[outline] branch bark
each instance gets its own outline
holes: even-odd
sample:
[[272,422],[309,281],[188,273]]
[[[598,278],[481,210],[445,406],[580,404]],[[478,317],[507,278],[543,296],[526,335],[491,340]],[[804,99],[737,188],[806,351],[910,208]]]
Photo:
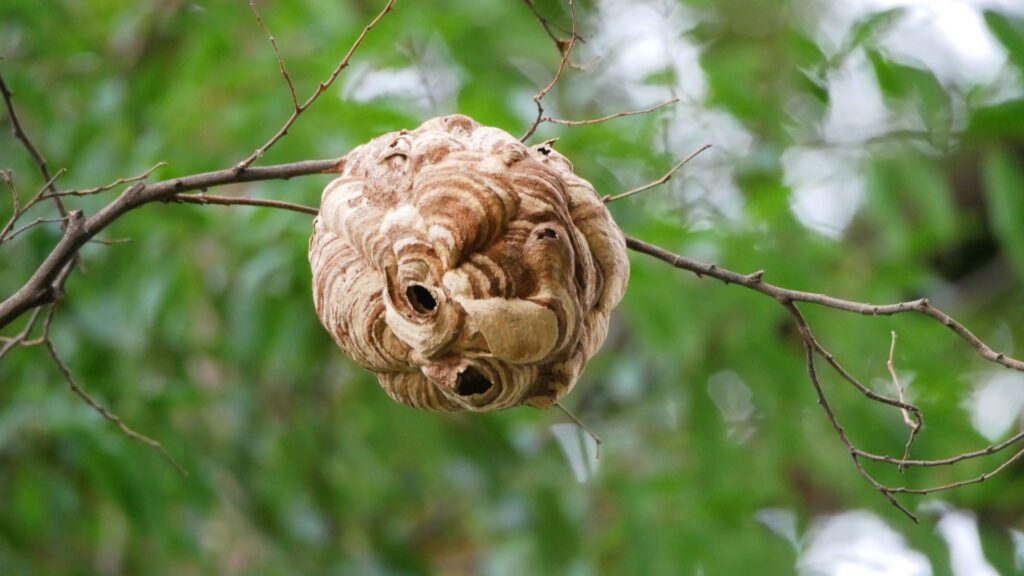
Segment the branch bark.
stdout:
[[268,180],[285,180],[299,176],[339,172],[343,164],[343,159],[306,160],[305,161],[261,167],[250,167],[240,172],[233,168],[181,177],[150,184],[136,182],[93,216],[86,218],[81,211],[74,210],[69,213],[62,238],[35,272],[20,289],[0,304],[0,330],[29,310],[54,301],[57,294],[53,282],[62,268],[78,253],[82,246],[117,219],[130,211],[155,201],[170,200],[176,195],[195,190],[203,190],[227,184]]

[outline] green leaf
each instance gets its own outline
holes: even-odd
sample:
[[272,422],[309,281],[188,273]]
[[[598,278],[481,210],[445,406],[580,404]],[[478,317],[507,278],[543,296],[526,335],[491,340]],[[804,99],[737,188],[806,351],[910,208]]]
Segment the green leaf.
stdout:
[[885,32],[896,24],[903,18],[907,11],[905,7],[900,7],[874,13],[860,20],[855,24],[851,33],[848,47],[848,51],[862,44],[869,39],[877,38],[878,35]]
[[989,218],[997,239],[1020,275],[1024,278],[1024,169],[1002,148],[989,149],[984,158],[983,170],[988,201]]
[[966,135],[979,139],[1013,137],[1024,137],[1024,99],[1018,99],[1009,101],[996,105],[975,110],[970,120]]
[[1024,19],[1012,18],[997,11],[985,11],[984,17],[990,31],[1003,45],[1007,50],[1010,60],[1024,72]]

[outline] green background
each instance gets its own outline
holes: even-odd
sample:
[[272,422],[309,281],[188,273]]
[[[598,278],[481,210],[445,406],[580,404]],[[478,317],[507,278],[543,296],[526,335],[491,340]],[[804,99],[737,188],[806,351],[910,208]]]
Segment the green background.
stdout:
[[[552,426],[567,421],[563,414],[523,408],[495,414],[429,414],[398,406],[335,347],[313,314],[306,250],[311,220],[302,214],[252,208],[153,204],[124,216],[101,237],[131,243],[87,246],[54,323],[54,342],[82,385],[136,429],[160,440],[190,473],[184,478],[150,449],[129,440],[72,394],[42,348],[17,349],[0,362],[0,574],[26,574],[829,574],[831,567],[806,562],[822,524],[852,510],[872,515],[927,558],[934,574],[951,574],[950,548],[935,526],[953,508],[975,514],[986,559],[1001,574],[1024,572],[1024,543],[1015,549],[1013,531],[1024,531],[1024,469],[1019,463],[983,484],[928,498],[901,498],[923,518],[913,525],[859,477],[818,406],[804,370],[801,343],[784,310],[766,297],[674,270],[634,253],[631,282],[606,344],[566,403],[605,440],[596,473],[578,483],[567,455],[580,450],[572,428],[564,451]],[[771,283],[864,301],[885,303],[928,295],[999,350],[1020,356],[1024,328],[1024,23],[1020,10],[971,11],[1003,60],[995,74],[953,79],[892,49],[893,31],[922,18],[921,8],[864,11],[831,39],[819,33],[829,2],[580,2],[581,52],[545,104],[551,113],[576,120],[651,105],[676,94],[684,101],[654,114],[576,128],[544,125],[532,141],[559,136],[557,147],[601,193],[612,194],[654,179],[702,143],[714,145],[667,185],[610,207],[627,234],[743,272],[764,269]],[[270,137],[289,114],[289,98],[268,41],[244,2],[14,1],[0,5],[0,70],[15,93],[23,121],[68,189],[99,185],[166,161],[155,179],[229,167]],[[558,52],[523,3],[450,0],[402,3],[373,31],[341,78],[260,163],[336,157],[376,135],[456,111],[519,135],[529,123],[533,96],[557,68]],[[983,384],[1010,372],[984,362],[944,328],[918,317],[872,318],[804,307],[821,340],[856,374],[880,392],[892,393],[885,367],[891,329],[899,333],[895,363],[927,419],[915,456],[943,457],[987,445],[965,408]],[[260,2],[302,98],[327,75],[381,2]],[[850,435],[865,449],[899,455],[907,432],[898,412],[867,402],[829,373],[823,380]],[[7,296],[26,279],[60,235],[53,224],[0,246],[0,294]],[[998,465],[1001,456],[908,473],[872,466],[885,481],[918,487],[970,477]],[[329,177],[314,176],[219,190],[315,205]],[[3,116],[0,167],[12,169],[23,198],[43,184]],[[838,228],[810,228],[794,206],[800,197],[831,206],[852,185],[857,199]],[[873,97],[890,116],[865,134],[855,106]],[[630,8],[666,24],[660,31],[628,28]],[[538,1],[538,8],[563,27],[569,23],[566,5]],[[841,82],[852,68],[870,72],[864,95]],[[810,185],[794,165],[802,158],[822,168]],[[69,202],[92,214],[113,194]],[[1018,377],[998,405],[1021,397]],[[0,220],[11,214],[4,190]]]

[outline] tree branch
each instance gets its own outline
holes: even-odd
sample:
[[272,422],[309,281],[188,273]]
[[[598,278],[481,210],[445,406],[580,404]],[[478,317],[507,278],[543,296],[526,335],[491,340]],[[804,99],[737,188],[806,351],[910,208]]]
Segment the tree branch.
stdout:
[[623,117],[649,114],[666,106],[679,102],[679,98],[673,98],[650,107],[638,110],[620,112],[593,119],[579,120],[572,120],[549,117],[545,117],[541,120],[544,122],[573,127],[597,124],[606,122]]
[[[281,127],[266,143],[261,146],[248,157],[237,164],[233,169],[237,174],[246,170],[284,136],[302,113],[306,111],[334,82],[343,70],[348,67],[351,59],[371,30],[392,10],[396,0],[389,0],[384,8],[367,24],[330,75],[325,81],[321,81],[304,103],[299,106],[294,98],[294,89],[289,75],[272,36],[269,37],[278,56],[280,69],[292,93],[294,107],[290,116]],[[269,36],[269,31],[263,23],[253,3],[251,5],[259,23]]]
[[59,369],[72,392],[78,396],[105,419],[114,424],[128,437],[157,451],[183,475],[188,476],[187,472],[169,453],[161,443],[149,437],[134,430],[125,424],[121,418],[106,408],[89,395],[75,380],[70,370],[57,352],[51,340],[46,339],[44,343],[52,359]]
[[222,205],[226,206],[237,205],[254,206],[280,209],[303,213],[316,216],[319,212],[318,208],[282,201],[244,197],[221,196],[202,194],[176,194],[165,202],[200,204],[198,205]]
[[[297,119],[336,79],[370,31],[392,9],[395,0],[389,0],[382,12],[367,25],[327,80],[321,83],[305,103],[299,105],[294,87],[276,42],[252,1],[250,5],[258,24],[268,35],[278,60],[280,71],[288,86],[293,106],[292,115],[272,138],[246,159],[229,169],[181,177],[148,185],[142,182],[165,163],[161,162],[138,176],[118,179],[110,184],[86,190],[59,192],[53,182],[64,173],[63,169],[51,177],[45,158],[26,133],[16,112],[11,91],[0,76],[0,89],[12,126],[13,134],[29,152],[46,184],[28,203],[22,206],[10,170],[0,171],[0,176],[12,194],[12,216],[0,230],[0,245],[35,226],[50,222],[63,222],[63,233],[61,239],[22,287],[0,303],[0,330],[30,310],[31,315],[22,330],[11,337],[0,337],[0,360],[14,348],[44,345],[72,391],[104,418],[117,426],[125,435],[158,451],[182,473],[187,474],[159,442],[128,427],[122,419],[92,398],[76,381],[50,339],[50,329],[55,312],[63,296],[65,283],[79,260],[79,251],[87,242],[105,242],[94,238],[114,221],[130,211],[155,201],[166,201],[209,204],[239,204],[279,208],[315,214],[315,209],[287,202],[222,196],[192,195],[184,193],[234,183],[275,179],[287,179],[302,175],[337,172],[342,169],[344,159],[312,160],[259,168],[250,167],[254,161],[284,136]],[[91,217],[87,217],[79,210],[65,210],[62,197],[98,194],[124,184],[133,184]],[[18,221],[28,210],[47,198],[52,199],[60,214],[60,218],[38,218],[16,229]],[[37,325],[44,305],[48,305],[41,336],[30,338]]]
[[[538,127],[544,121],[544,110],[542,101],[560,80],[578,39],[575,6],[575,0],[569,0],[569,5],[572,24],[570,36],[563,48],[562,41],[554,39],[561,53],[561,59],[556,73],[550,82],[533,97],[537,110],[537,115],[520,140],[524,142],[533,135]],[[526,2],[541,21],[549,35],[552,34],[546,23],[545,19],[539,15],[531,1]]]
[[33,308],[53,301],[56,294],[51,284],[65,264],[73,259],[83,245],[124,214],[148,203],[168,199],[175,195],[194,190],[201,190],[234,183],[291,178],[304,175],[339,172],[343,163],[342,159],[313,160],[263,167],[251,167],[240,173],[233,168],[176,178],[151,184],[136,182],[115,199],[87,220],[80,211],[74,210],[70,212],[61,240],[25,284],[15,293],[0,303],[0,328],[5,327],[22,314]]
[[[961,461],[995,454],[1024,440],[1024,431],[1005,441],[977,451],[960,454],[949,458],[932,460],[911,460],[906,458],[911,444],[923,422],[920,410],[902,399],[889,398],[875,393],[863,385],[840,365],[834,356],[823,347],[814,335],[795,303],[801,302],[868,316],[888,316],[906,313],[919,313],[949,328],[986,360],[1014,370],[1024,371],[1024,362],[993,350],[965,327],[924,298],[916,300],[882,305],[850,301],[821,294],[788,289],[764,282],[764,271],[742,274],[711,264],[687,258],[646,242],[627,236],[627,246],[634,251],[651,256],[676,268],[691,272],[700,277],[708,276],[728,284],[735,284],[770,297],[775,300],[789,312],[798,326],[807,354],[807,372],[826,416],[840,440],[848,450],[858,472],[895,506],[916,521],[916,517],[892,497],[895,493],[927,494],[981,482],[1000,472],[1024,454],[1024,448],[993,470],[971,479],[944,485],[919,489],[886,486],[874,479],[862,466],[861,459],[896,465],[898,468],[948,466]],[[814,363],[814,355],[822,357],[836,373],[872,400],[895,407],[913,419],[911,435],[903,458],[875,455],[858,448],[849,438],[830,407],[817,375]]]
[[280,73],[285,81],[290,94],[293,110],[300,110],[300,106],[297,98],[296,91],[278,46],[274,37],[262,19],[254,0],[250,0],[249,5],[255,17],[258,24],[268,37],[277,58]]
[[[20,141],[32,157],[42,177],[43,181],[47,183],[46,188],[51,193],[55,194],[57,190],[53,183],[56,178],[50,174],[45,158],[25,131],[17,114],[13,101],[13,95],[0,74],[0,89],[11,123],[13,136]],[[67,217],[68,213],[62,202],[59,198],[54,198],[54,204],[57,208],[62,218]]]
[[675,165],[664,175],[658,179],[642,186],[611,196],[604,197],[603,202],[608,203],[623,199],[640,193],[665,183],[669,181],[675,174],[679,170],[693,159],[706,150],[711,148],[711,144],[705,144],[680,161]]

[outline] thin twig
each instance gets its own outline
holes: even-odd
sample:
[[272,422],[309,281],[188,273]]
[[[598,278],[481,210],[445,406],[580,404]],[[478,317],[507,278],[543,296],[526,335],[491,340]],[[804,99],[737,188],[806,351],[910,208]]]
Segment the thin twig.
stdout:
[[1014,463],[1021,459],[1024,454],[1024,447],[1007,460],[991,471],[981,474],[973,478],[965,480],[927,488],[917,489],[902,487],[894,487],[886,489],[891,493],[897,493],[921,495],[931,494],[937,492],[950,490],[973,484],[981,483],[998,474]]
[[844,368],[839,362],[835,355],[824,348],[817,339],[812,339],[812,344],[817,352],[842,379],[850,384],[864,396],[876,402],[892,406],[897,408],[904,412],[908,412],[913,414],[915,418],[921,418],[921,412],[916,406],[906,403],[901,399],[894,399],[877,393],[866,386]]
[[764,270],[748,274],[742,274],[711,264],[684,257],[664,249],[627,236],[626,243],[629,248],[666,262],[675,267],[692,272],[699,276],[709,276],[728,284],[737,284],[765,294],[775,299],[811,303],[834,309],[870,316],[890,316],[903,313],[918,313],[933,319],[948,328],[975,349],[983,359],[1024,373],[1024,362],[993,350],[965,327],[940,309],[932,305],[927,298],[882,305],[851,301],[816,293],[787,289],[764,282]]
[[2,179],[12,195],[12,215],[20,212],[20,199],[13,178],[13,173],[9,170],[0,170],[0,179]]
[[291,115],[273,136],[248,157],[237,164],[234,169],[237,174],[246,170],[284,136],[302,113],[320,97],[334,82],[343,70],[348,67],[351,59],[371,30],[392,10],[396,0],[388,0],[387,4],[377,16],[367,24],[328,78],[320,83],[304,103],[293,108]]
[[[903,456],[903,460],[908,460],[914,442],[923,422],[920,411],[916,412],[912,419],[910,411],[905,408],[901,408],[901,412],[903,417],[904,422],[910,429]],[[905,403],[904,389],[896,373],[894,363],[894,357],[897,334],[895,331],[891,331],[891,341],[888,359],[887,360],[887,368],[894,386],[897,390],[898,398],[901,403]],[[901,474],[907,467],[899,464],[898,469]]]
[[285,179],[305,175],[340,172],[343,165],[343,159],[311,160],[265,167],[251,167],[240,173],[233,168],[175,178],[150,184],[136,182],[98,212],[87,219],[78,211],[71,211],[62,238],[28,280],[14,293],[0,303],[0,329],[32,308],[52,302],[56,295],[51,284],[66,263],[75,259],[79,249],[122,215],[151,202],[164,200],[174,195],[195,190],[203,190],[227,184],[276,179]]
[[316,208],[294,203],[273,200],[244,197],[221,196],[204,194],[178,194],[169,198],[164,202],[187,203],[205,205],[223,205],[227,206],[236,205],[256,206],[282,209],[297,212],[313,215],[317,215],[320,211]]
[[537,110],[537,115],[525,133],[519,140],[525,142],[528,138],[534,134],[539,125],[543,122],[544,116],[543,99],[554,87],[560,80],[576,42],[579,38],[576,31],[577,27],[575,8],[575,0],[569,0],[570,13],[572,22],[571,35],[565,47],[561,52],[561,59],[556,73],[550,82],[533,97]]
[[12,201],[12,212],[9,219],[0,231],[0,242],[2,242],[6,235],[14,226],[21,214],[19,194],[15,185],[12,174],[10,170],[0,170],[0,176],[11,193]]
[[95,239],[95,238],[88,241],[88,242],[104,246],[111,246],[130,243],[133,241],[132,238],[103,239]]
[[274,37],[262,19],[254,0],[250,0],[250,7],[259,25],[268,37],[277,58],[280,73],[286,82],[290,95],[294,110],[299,110],[299,105],[295,89],[284,61],[278,46]]
[[0,348],[0,360],[13,348],[20,345],[24,345],[24,343],[33,330],[42,308],[35,308],[28,320],[24,329],[13,337],[0,337],[3,344]]
[[[895,331],[891,331],[891,341],[889,353],[886,365],[897,393],[900,402],[904,402],[904,389],[896,373],[894,365],[894,356],[897,334]],[[908,427],[914,428],[915,424],[911,419],[909,413],[906,409],[901,409],[904,421]]]
[[603,202],[608,203],[623,199],[656,187],[669,181],[675,174],[680,169],[697,156],[711,147],[711,144],[705,144],[683,159],[669,170],[665,175],[658,179],[642,186],[613,196],[608,196],[604,197]]
[[1002,442],[990,445],[982,449],[958,454],[952,457],[941,459],[923,460],[900,459],[882,455],[877,455],[857,448],[859,456],[867,460],[905,467],[919,467],[923,468],[932,467],[951,466],[963,461],[984,457],[1003,451],[1007,447],[1014,445],[1024,440],[1024,430]]
[[77,384],[70,370],[60,357],[51,341],[47,338],[45,345],[49,352],[52,359],[59,368],[71,390],[106,420],[116,425],[127,437],[150,447],[158,452],[184,476],[188,476],[188,472],[173,458],[160,442],[136,431],[126,425],[120,417],[102,405]]
[[840,365],[834,356],[820,344],[796,306],[796,302],[804,302],[843,311],[871,316],[919,313],[949,328],[986,360],[1019,371],[1024,371],[1024,362],[994,351],[965,327],[941,310],[933,306],[925,299],[882,305],[849,301],[820,294],[787,289],[764,282],[764,271],[742,274],[711,264],[690,259],[661,248],[627,236],[625,241],[630,249],[649,255],[680,269],[692,272],[699,277],[708,276],[729,284],[736,284],[771,297],[778,302],[792,315],[798,326],[807,352],[807,371],[826,416],[843,444],[848,450],[857,471],[895,506],[916,521],[916,517],[892,497],[895,493],[926,494],[984,481],[1005,469],[1021,457],[1021,452],[1016,453],[1007,461],[990,471],[971,479],[941,486],[918,489],[889,487],[875,480],[863,467],[861,460],[869,460],[894,465],[898,468],[948,466],[964,460],[983,457],[997,453],[1024,440],[1024,431],[1003,442],[978,450],[943,459],[927,460],[910,460],[905,453],[903,459],[871,454],[859,448],[849,439],[826,399],[814,366],[814,355],[820,356],[845,380],[851,383],[872,400],[894,406],[907,413],[912,426],[909,447],[923,421],[919,409],[901,399],[892,399],[877,394],[861,384]]
[[650,107],[643,109],[632,111],[619,112],[598,118],[585,120],[571,120],[549,117],[544,117],[542,121],[550,123],[572,127],[597,124],[623,117],[648,114],[666,106],[679,102],[679,98],[673,98],[666,101]]
[[805,352],[806,370],[818,399],[819,404],[840,440],[848,449],[856,471],[889,501],[892,505],[910,518],[914,523],[918,523],[918,518],[892,495],[888,488],[876,480],[861,464],[859,454],[848,437],[843,426],[839,422],[825,394],[817,374],[815,364],[816,340],[808,324],[796,305],[792,301],[780,300],[781,305],[793,316],[803,340]]
[[[554,23],[549,19],[542,15],[536,7],[533,0],[524,0],[524,2],[529,8],[533,14],[537,19],[549,37],[554,43],[560,54],[564,53],[566,41],[559,38],[552,29],[556,28],[561,32],[569,34],[570,32],[562,27]],[[581,42],[584,42],[581,37]]]
[[131,177],[120,178],[108,184],[83,190],[69,190],[56,193],[52,193],[45,197],[64,197],[69,196],[80,197],[98,194],[109,190],[124,184],[133,183],[145,180],[154,172],[158,169],[167,165],[166,161],[161,161],[142,173]]
[[[36,164],[42,178],[47,184],[46,188],[52,193],[56,193],[58,189],[52,184],[57,177],[51,177],[45,158],[32,141],[24,129],[17,114],[13,101],[13,95],[0,74],[0,90],[11,122],[13,135],[20,140]],[[62,202],[59,198],[54,198],[54,204],[62,218],[67,216],[67,211]]]
[[[23,215],[44,199],[45,192],[54,187],[54,182],[64,174],[67,170],[62,168],[48,180],[32,199],[22,207],[14,212],[11,217],[0,232],[0,245],[9,239],[8,234],[10,234],[12,228]],[[66,220],[67,216],[63,215],[59,220]]]
[[40,217],[27,224],[25,224],[11,232],[7,237],[0,240],[4,242],[10,241],[24,232],[32,228],[42,224],[62,222],[66,219],[61,217],[55,218],[44,218]]
[[595,442],[595,459],[599,460],[602,441],[600,437],[578,417],[561,403],[556,401],[554,405],[559,409],[577,425],[589,435]]

